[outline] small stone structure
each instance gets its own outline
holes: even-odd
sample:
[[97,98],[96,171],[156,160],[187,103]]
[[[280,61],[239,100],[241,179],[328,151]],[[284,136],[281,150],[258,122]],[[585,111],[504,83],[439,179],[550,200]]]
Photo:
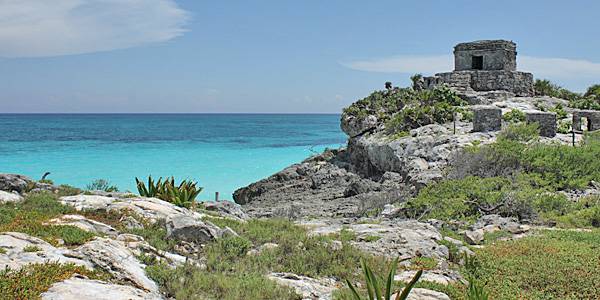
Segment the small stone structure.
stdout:
[[500,130],[502,125],[502,110],[496,106],[478,105],[473,107],[473,132],[491,131]]
[[587,131],[594,131],[600,129],[600,111],[588,110],[574,110],[572,114],[573,116],[572,127],[574,132],[581,133],[582,131],[582,118],[587,118]]
[[526,124],[538,123],[538,127],[540,131],[540,136],[548,137],[552,137],[556,136],[556,132],[557,128],[556,123],[557,115],[555,112],[533,111],[526,111]]
[[423,78],[423,86],[428,89],[433,89],[440,86],[446,86],[454,89],[460,92],[480,92],[502,90],[510,92],[518,96],[534,96],[533,83],[533,76],[531,73],[516,71],[516,45],[513,41],[497,40],[480,40],[456,45],[454,49],[455,64],[455,68],[454,72],[439,73],[432,76]]

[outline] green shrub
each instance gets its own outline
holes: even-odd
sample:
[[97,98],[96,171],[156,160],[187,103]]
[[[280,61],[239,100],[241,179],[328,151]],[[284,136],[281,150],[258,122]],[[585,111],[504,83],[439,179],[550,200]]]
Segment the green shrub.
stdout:
[[502,115],[502,120],[509,123],[517,123],[525,121],[525,117],[526,117],[525,113],[517,109],[512,109],[511,111],[506,113]]
[[569,120],[569,121],[558,120],[557,133],[568,134],[571,129],[572,125],[572,121]]
[[54,182],[52,180],[48,179],[43,179],[38,181],[39,183],[43,183],[50,184],[54,185]]
[[85,189],[88,191],[99,190],[107,192],[117,192],[120,190],[115,186],[110,184],[110,181],[108,181],[104,179],[97,179],[88,184],[87,184]]
[[527,142],[539,136],[540,131],[537,123],[533,123],[528,125],[522,124],[508,126],[502,129],[502,130],[497,137],[498,141],[509,140],[520,142]]

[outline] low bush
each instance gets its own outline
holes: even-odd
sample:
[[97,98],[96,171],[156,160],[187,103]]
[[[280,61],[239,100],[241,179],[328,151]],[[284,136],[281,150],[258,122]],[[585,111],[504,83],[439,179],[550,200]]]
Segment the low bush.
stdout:
[[89,191],[98,190],[104,191],[107,192],[118,192],[119,190],[117,186],[111,185],[111,182],[106,180],[107,179],[97,179],[88,184],[87,183],[85,190]]
[[502,120],[508,123],[517,123],[525,121],[525,117],[526,117],[525,113],[517,109],[512,109],[511,111],[502,115]]

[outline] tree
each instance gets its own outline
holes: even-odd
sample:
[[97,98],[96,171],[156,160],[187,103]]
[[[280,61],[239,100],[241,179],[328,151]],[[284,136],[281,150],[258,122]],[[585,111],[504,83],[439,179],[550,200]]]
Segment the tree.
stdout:
[[423,81],[422,82],[423,77],[422,74],[416,74],[410,77],[410,78],[413,83],[412,87],[414,91],[419,91],[422,89]]

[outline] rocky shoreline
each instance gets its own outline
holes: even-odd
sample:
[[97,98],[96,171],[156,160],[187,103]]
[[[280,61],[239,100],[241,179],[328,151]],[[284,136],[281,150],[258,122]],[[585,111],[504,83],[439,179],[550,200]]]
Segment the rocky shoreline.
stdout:
[[[413,258],[432,258],[438,265],[424,273],[422,280],[446,284],[466,281],[450,264],[461,262],[458,257],[474,255],[469,247],[481,245],[485,234],[500,231],[507,232],[507,240],[530,236],[532,224],[521,224],[517,219],[487,214],[456,234],[462,236],[462,241],[442,234],[443,230],[457,230],[466,225],[433,219],[421,220],[415,216],[407,215],[403,205],[422,188],[443,178],[455,154],[463,147],[495,142],[498,131],[473,132],[473,123],[464,121],[442,124],[431,124],[414,129],[399,137],[386,132],[385,123],[374,114],[357,118],[346,113],[342,116],[341,128],[350,136],[347,147],[327,150],[235,192],[235,203],[224,201],[201,202],[202,210],[191,210],[154,198],[148,198],[129,193],[88,192],[63,186],[37,182],[26,176],[0,173],[0,203],[18,203],[31,194],[69,192],[76,195],[59,197],[59,202],[78,211],[127,212],[133,214],[118,221],[128,228],[144,228],[141,219],[154,223],[163,221],[167,239],[177,242],[176,251],[168,252],[153,247],[140,236],[121,232],[107,224],[76,214],[66,215],[50,220],[49,225],[58,226],[71,225],[98,235],[79,247],[64,247],[64,240],[54,244],[20,232],[4,232],[0,234],[0,269],[8,268],[16,270],[33,263],[73,263],[89,269],[100,269],[112,275],[111,282],[87,279],[79,274],[55,284],[40,296],[44,299],[165,299],[159,285],[147,276],[142,258],[152,256],[173,268],[191,263],[205,269],[206,254],[203,246],[238,233],[228,227],[220,227],[202,218],[209,217],[223,218],[244,222],[253,218],[286,219],[308,228],[310,236],[346,232],[356,235],[350,243],[358,250],[389,260],[400,257],[401,264],[409,265]],[[280,284],[290,286],[305,299],[332,299],[332,292],[343,284],[332,279],[307,277],[291,273],[278,272],[264,275]],[[470,96],[507,111],[517,108],[534,110],[538,107],[540,98],[520,97],[493,99]],[[443,293],[416,288],[409,299],[451,299]],[[272,243],[252,246],[246,255],[256,255],[279,246]],[[540,138],[545,141],[569,143],[570,135],[558,134],[552,138]],[[415,271],[406,270],[396,274],[395,280],[410,281]],[[544,103],[555,106],[565,100],[542,97]],[[322,246],[340,250],[343,244],[337,240]],[[449,246],[457,248],[453,254]]]

